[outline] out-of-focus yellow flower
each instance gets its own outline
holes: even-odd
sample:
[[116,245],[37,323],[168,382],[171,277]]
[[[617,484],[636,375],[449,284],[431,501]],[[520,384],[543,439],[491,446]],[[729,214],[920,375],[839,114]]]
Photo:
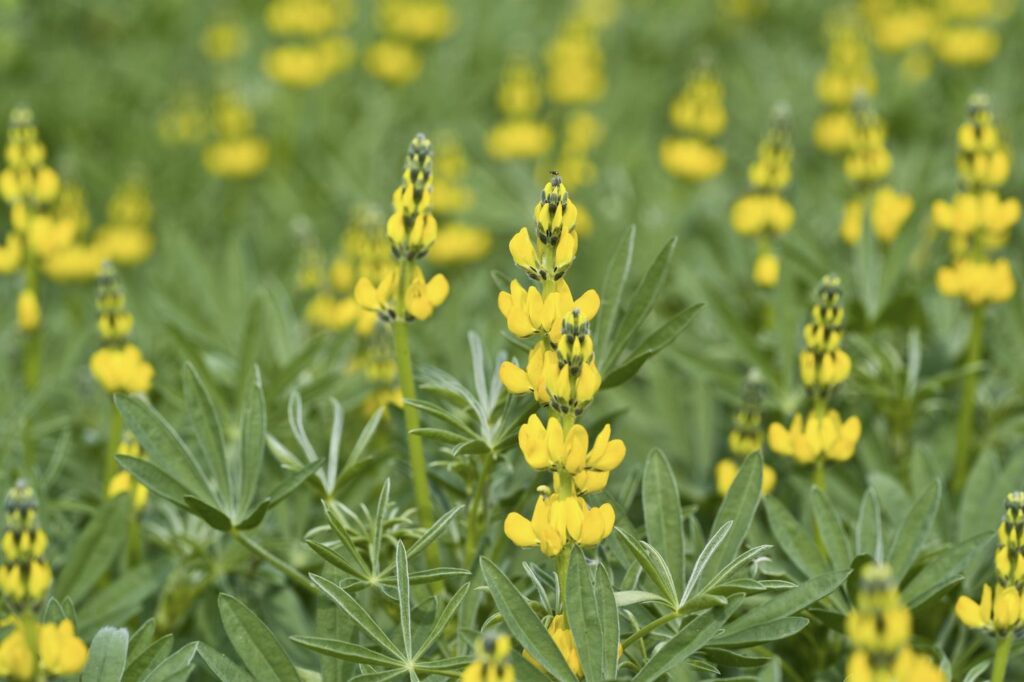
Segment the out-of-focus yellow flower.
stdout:
[[91,373],[103,389],[109,393],[147,393],[151,388],[155,371],[152,365],[144,357],[138,346],[128,343],[119,348],[110,347],[97,349],[90,358],[89,365]]
[[1001,39],[998,33],[986,26],[976,25],[952,25],[941,28],[933,35],[932,46],[936,55],[941,61],[954,66],[965,66],[970,67],[982,65],[992,61],[1001,49]]
[[992,261],[978,261],[967,259],[960,260],[948,265],[941,266],[936,273],[936,287],[943,296],[963,298],[971,307],[1005,302],[1013,298],[1016,291],[1016,283],[1010,262],[1005,258],[999,258]]
[[42,310],[40,304],[38,295],[35,289],[26,287],[21,289],[18,293],[16,303],[16,319],[18,326],[22,331],[31,332],[39,328],[42,318]]
[[[740,465],[735,458],[724,458],[717,462],[714,469],[715,485],[717,494],[723,496],[727,493],[739,472]],[[765,464],[762,469],[762,480],[761,491],[762,495],[769,495],[774,490],[777,483],[778,474],[772,466]]]
[[475,647],[476,659],[464,669],[460,677],[460,682],[515,682],[515,670],[511,663],[506,661],[512,650],[512,639],[507,635],[501,635],[496,637],[486,636],[477,640]]
[[608,87],[604,71],[604,58],[597,35],[586,23],[571,20],[558,31],[546,51],[547,71],[547,90],[549,99],[556,104],[569,105],[587,104],[600,100]]
[[9,274],[15,271],[22,265],[24,254],[23,242],[20,235],[12,231],[6,234],[0,246],[0,274]]
[[77,637],[73,623],[66,618],[57,623],[45,623],[40,626],[38,635],[39,651],[39,660],[41,669],[51,675],[63,677],[77,674],[84,669],[88,656],[88,650],[84,642]]
[[432,42],[444,39],[454,30],[456,19],[454,11],[445,0],[380,0],[377,4],[377,21],[379,29],[384,33],[394,38],[414,42]]
[[[118,471],[108,482],[106,493],[108,498],[113,498],[123,494],[129,495],[132,501],[133,509],[138,512],[145,507],[149,498],[149,489],[140,483],[127,471]],[[117,449],[117,454],[130,457],[144,458],[145,456],[138,441],[130,431],[124,431]]]
[[238,180],[252,178],[264,170],[269,160],[270,152],[269,142],[254,132],[255,123],[253,115],[236,96],[230,93],[222,93],[216,102],[215,117],[217,136],[204,147],[202,155],[202,163],[207,172],[217,177],[232,180]]
[[320,85],[336,73],[345,69],[354,61],[356,51],[351,39],[343,36],[314,43],[288,43],[279,45],[265,52],[262,59],[262,67],[266,76],[276,82],[292,88],[305,89]]
[[726,160],[725,152],[717,146],[697,138],[676,137],[662,139],[659,148],[659,157],[663,168],[672,175],[684,180],[697,182],[709,179],[721,173],[724,168]]
[[269,33],[278,36],[311,38],[323,35],[333,29],[345,26],[352,21],[354,10],[353,3],[349,0],[273,0],[264,7],[264,23]]
[[780,260],[777,254],[769,250],[765,250],[758,254],[753,264],[751,273],[752,281],[759,287],[767,289],[774,288],[779,282],[781,271],[781,265]]
[[730,222],[737,233],[744,236],[758,236],[766,233],[778,235],[784,234],[791,229],[795,221],[795,211],[791,203],[779,194],[771,193],[751,193],[742,197],[733,204],[730,210]]
[[423,58],[415,47],[400,41],[389,39],[381,39],[370,45],[365,51],[363,57],[363,66],[368,73],[380,80],[395,86],[405,85],[417,79],[422,71],[423,67]]
[[673,176],[689,181],[702,181],[718,175],[724,168],[726,155],[713,141],[724,132],[728,119],[724,96],[724,87],[719,79],[707,68],[701,68],[690,78],[679,95],[674,99],[669,108],[669,120],[679,135],[664,138],[660,143],[659,154],[662,167]]
[[[719,495],[725,495],[737,476],[741,461],[749,455],[762,449],[765,438],[761,406],[761,395],[763,388],[755,376],[746,381],[742,404],[733,417],[733,426],[728,435],[727,442],[729,455],[717,462],[714,471],[716,490]],[[762,467],[762,494],[767,495],[773,491],[777,481],[777,474],[774,468],[766,464]]]
[[871,225],[875,236],[882,244],[890,244],[895,240],[912,213],[914,208],[914,200],[910,194],[899,192],[887,184],[875,190],[872,200],[871,217]]
[[38,524],[38,502],[33,489],[23,480],[19,480],[9,491],[5,500],[6,526],[2,540],[3,562],[0,566],[0,592],[18,608],[37,605],[52,585],[53,573],[45,554],[48,544],[48,535]]
[[489,131],[484,143],[487,154],[492,158],[497,160],[532,159],[540,157],[551,148],[554,137],[551,127],[542,121],[532,120],[508,120],[496,123]]
[[211,23],[203,29],[200,38],[200,47],[205,57],[213,62],[226,62],[237,58],[244,54],[249,44],[249,37],[244,25],[238,21],[230,20],[222,20]]
[[447,223],[439,233],[428,256],[429,261],[437,265],[456,265],[476,262],[484,258],[490,250],[493,243],[493,238],[490,232],[482,228],[462,223]]
[[812,135],[815,145],[824,152],[833,154],[841,152],[849,147],[854,131],[854,116],[851,110],[842,110],[825,112],[816,119],[812,131]]

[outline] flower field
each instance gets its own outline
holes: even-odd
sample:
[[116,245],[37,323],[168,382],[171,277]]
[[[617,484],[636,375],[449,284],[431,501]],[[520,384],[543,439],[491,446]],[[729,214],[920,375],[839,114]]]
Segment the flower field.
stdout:
[[1004,682],[1024,679],[1024,423],[1021,237],[1024,15],[1014,0],[768,0],[496,2],[461,0],[0,1],[0,136],[0,491],[6,490],[0,550],[0,679],[22,682],[175,682],[521,681]]

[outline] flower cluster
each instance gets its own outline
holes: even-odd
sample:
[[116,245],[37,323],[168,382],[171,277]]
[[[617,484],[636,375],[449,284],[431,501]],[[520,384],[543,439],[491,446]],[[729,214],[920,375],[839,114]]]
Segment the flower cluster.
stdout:
[[730,221],[737,234],[757,240],[758,252],[752,270],[752,279],[759,287],[772,288],[777,284],[780,276],[780,262],[773,246],[773,239],[789,231],[795,222],[795,210],[783,193],[792,180],[793,151],[787,121],[781,116],[763,137],[758,146],[756,159],[749,164],[747,170],[749,191],[734,203],[730,210]]
[[493,636],[487,635],[477,640],[475,648],[476,659],[464,669],[460,677],[460,682],[515,682],[515,670],[511,663],[507,661],[508,657],[512,650],[512,639],[507,635]]
[[[94,242],[104,258],[122,267],[138,265],[148,259],[152,252],[155,240],[151,227],[154,209],[146,186],[139,178],[133,178],[119,186],[108,202],[106,209],[106,220],[96,231]],[[95,276],[95,269],[90,276]]]
[[[746,383],[742,404],[733,417],[733,426],[729,433],[727,442],[729,455],[718,461],[714,470],[716,490],[718,494],[724,496],[728,491],[738,474],[742,460],[749,455],[762,449],[765,435],[761,405],[763,387],[759,382],[751,380]],[[762,494],[770,494],[774,489],[777,482],[777,474],[774,468],[766,464],[762,468]]]
[[375,312],[383,322],[425,320],[446,300],[449,293],[449,283],[443,274],[436,274],[428,281],[416,261],[427,255],[437,236],[438,224],[431,211],[433,160],[432,142],[421,132],[414,137],[408,149],[401,184],[392,195],[393,211],[386,224],[386,232],[394,263],[384,269],[376,284],[367,276],[361,276],[356,283],[354,293],[355,301],[365,309]]
[[557,557],[573,542],[586,547],[597,545],[612,532],[615,515],[610,503],[591,508],[583,496],[605,489],[609,473],[621,464],[627,450],[622,440],[612,439],[610,426],[606,425],[591,444],[587,430],[575,420],[593,399],[602,381],[595,360],[590,325],[601,304],[597,293],[591,290],[574,300],[564,276],[576,256],[578,241],[575,231],[576,209],[560,176],[555,173],[545,186],[535,210],[535,234],[523,227],[508,244],[514,260],[539,286],[524,287],[512,280],[509,291],[499,293],[498,304],[510,331],[521,338],[538,337],[524,369],[505,361],[498,372],[506,388],[512,393],[529,393],[550,412],[546,423],[535,413],[519,430],[519,444],[525,459],[534,470],[552,472],[552,486],[542,486],[530,520],[517,512],[507,515],[504,533],[519,547],[538,547],[546,556]]
[[980,603],[965,595],[960,595],[955,608],[957,617],[967,628],[983,630],[1001,637],[1011,633],[1019,636],[1024,630],[1024,605],[1021,600],[1024,587],[1024,508],[1024,492],[1017,491],[1006,495],[1004,517],[997,531],[998,543],[994,558],[994,565],[997,579],[994,585],[984,584]]
[[363,65],[367,72],[380,80],[393,85],[400,86],[416,80],[422,72],[424,59],[420,49],[422,45],[439,41],[449,36],[455,27],[456,19],[454,11],[446,0],[382,0],[375,3],[377,12],[376,23],[381,35],[364,53]]
[[205,26],[200,35],[200,49],[204,57],[214,63],[229,62],[238,59],[244,55],[249,47],[250,37],[243,21],[236,17],[221,17]]
[[539,77],[533,64],[525,58],[519,57],[508,62],[504,68],[495,101],[501,117],[489,130],[484,143],[487,154],[495,160],[535,159],[545,154],[552,147],[554,134],[549,124],[543,121],[539,116],[543,103],[543,92],[539,83]]
[[971,99],[967,120],[957,130],[957,166],[960,188],[951,200],[936,200],[932,206],[932,219],[936,227],[947,233],[951,264],[938,268],[935,281],[938,290],[943,296],[961,298],[972,306],[1005,302],[1015,295],[1016,285],[1009,259],[994,256],[1008,241],[1012,230],[1021,220],[1021,202],[1015,197],[1001,198],[1000,188],[1007,181],[1011,166],[1009,153],[996,126],[987,98],[979,96]]
[[356,49],[352,39],[338,32],[353,22],[354,6],[352,0],[273,0],[264,9],[264,23],[268,32],[279,40],[263,53],[262,68],[267,77],[280,84],[297,89],[307,89],[321,85],[334,75],[348,68],[354,60]]
[[448,266],[471,263],[481,260],[489,253],[493,242],[492,235],[487,229],[463,221],[460,216],[474,206],[476,197],[473,188],[467,181],[469,163],[461,143],[453,132],[443,136],[438,144],[435,161],[433,210],[444,221],[445,229],[440,231],[428,257],[431,263]]
[[714,141],[725,132],[728,121],[724,86],[710,68],[702,67],[692,76],[679,94],[672,102],[669,109],[669,121],[678,134],[663,139],[660,144],[659,153],[661,164],[668,173],[683,180],[694,182],[704,181],[720,174],[724,168],[726,160],[725,151]]
[[549,99],[555,104],[569,106],[590,104],[601,99],[607,90],[607,80],[604,67],[604,57],[597,28],[587,20],[586,14],[577,9],[555,34],[546,51],[545,57],[547,64],[547,90]]
[[[125,469],[114,474],[107,484],[106,494],[108,498],[113,498],[123,494],[130,496],[134,511],[140,511],[145,507],[149,498],[149,489],[144,485],[140,483]],[[116,451],[118,455],[146,459],[146,455],[138,441],[130,431],[124,430]]]
[[102,345],[90,356],[89,365],[91,374],[104,391],[111,393],[146,393],[150,390],[155,372],[153,366],[145,359],[140,348],[128,340],[134,326],[134,316],[128,311],[124,288],[116,269],[112,264],[107,263],[103,267],[97,282],[96,308],[98,316],[97,325]]
[[817,301],[812,305],[810,319],[803,328],[804,347],[799,356],[800,375],[810,402],[807,414],[797,413],[788,427],[775,421],[768,428],[768,443],[772,450],[781,455],[792,457],[800,464],[812,464],[820,460],[847,461],[852,457],[861,435],[862,425],[859,417],[853,416],[843,419],[838,410],[830,406],[830,399],[838,386],[848,379],[852,369],[852,362],[848,354],[841,348],[845,317],[840,279],[833,275],[827,275],[822,280],[817,293]]
[[0,592],[18,613],[0,620],[0,627],[10,628],[0,643],[0,677],[26,682],[42,678],[76,675],[84,668],[88,654],[85,643],[77,637],[73,623],[66,618],[58,622],[39,623],[35,613],[53,582],[52,570],[44,555],[48,544],[48,538],[38,521],[38,503],[33,489],[24,481],[19,480],[9,492],[5,501],[6,527],[2,540],[4,560],[0,568]]
[[225,91],[219,95],[214,104],[213,128],[215,135],[204,147],[202,153],[202,163],[207,172],[216,177],[231,180],[249,179],[261,173],[269,162],[270,148],[267,140],[255,132],[255,120],[252,112],[235,93]]
[[913,624],[911,612],[901,599],[898,584],[889,566],[870,563],[862,567],[855,608],[846,616],[845,631],[854,649],[847,662],[846,673],[848,682],[946,682],[946,676],[929,656],[915,651],[910,642],[913,632]]
[[815,87],[818,100],[824,105],[825,111],[816,119],[813,129],[813,139],[818,148],[828,153],[836,154],[845,152],[852,141],[855,126],[853,106],[857,98],[872,95],[877,91],[877,76],[871,61],[870,48],[860,33],[856,23],[844,12],[827,18],[825,32],[828,43],[826,64],[817,76]]
[[886,182],[893,165],[892,155],[887,146],[885,122],[867,100],[860,99],[854,107],[853,126],[843,162],[843,170],[849,184],[852,196],[845,202],[840,227],[840,236],[847,245],[856,245],[863,237],[865,222],[869,222],[875,237],[883,244],[891,244],[897,237],[913,211],[914,201],[909,194],[899,192]]

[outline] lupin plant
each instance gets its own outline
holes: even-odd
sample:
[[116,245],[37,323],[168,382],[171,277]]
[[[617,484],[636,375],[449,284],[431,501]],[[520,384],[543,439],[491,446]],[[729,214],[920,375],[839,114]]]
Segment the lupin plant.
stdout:
[[66,616],[55,622],[41,618],[40,607],[53,582],[53,571],[45,555],[49,538],[39,524],[37,499],[33,488],[20,479],[8,492],[5,502],[6,527],[2,539],[3,562],[0,566],[0,590],[11,610],[0,622],[7,630],[0,642],[0,676],[19,682],[29,682],[76,675],[82,671],[88,658],[88,650],[84,642],[77,636],[73,622]]
[[10,228],[0,247],[0,273],[20,272],[21,280],[15,306],[15,318],[19,329],[27,335],[23,362],[26,386],[33,388],[38,380],[40,360],[40,345],[39,330],[43,315],[39,297],[41,263],[54,249],[64,246],[73,235],[65,235],[54,219],[53,213],[61,188],[61,178],[47,161],[47,148],[40,138],[32,110],[21,105],[11,110],[4,150],[4,165],[0,173],[0,198],[9,206]]
[[487,634],[477,640],[475,647],[475,660],[465,668],[460,677],[460,682],[516,682],[515,670],[511,663],[507,660],[512,650],[512,639],[507,635],[493,635]]
[[535,67],[526,57],[519,57],[511,60],[504,67],[496,96],[496,104],[501,117],[489,130],[484,142],[485,150],[490,157],[500,161],[521,159],[532,160],[542,156],[552,147],[554,134],[549,124],[539,118],[543,104],[543,93]]
[[915,651],[911,645],[913,626],[911,611],[902,601],[898,583],[890,566],[871,562],[861,568],[855,608],[845,618],[845,631],[853,648],[846,666],[846,682],[946,682],[948,678],[928,655]]
[[[763,449],[765,437],[765,429],[763,423],[762,404],[764,387],[757,379],[752,377],[745,384],[741,407],[734,413],[732,429],[728,432],[727,443],[729,455],[718,461],[715,466],[714,473],[716,492],[724,497],[736,478],[743,460],[750,455]],[[768,495],[774,490],[777,480],[777,473],[773,467],[765,463],[762,472],[762,494]]]
[[877,76],[871,61],[870,48],[860,33],[855,22],[848,14],[848,9],[844,8],[826,19],[825,34],[828,44],[826,65],[818,72],[815,84],[816,97],[826,109],[814,122],[813,137],[816,146],[827,153],[834,154],[845,153],[852,140],[855,127],[853,106],[858,97],[869,97],[874,95],[877,89]]
[[237,92],[223,91],[215,100],[213,121],[214,137],[206,143],[202,151],[202,165],[210,175],[227,180],[243,180],[252,178],[260,174],[268,164],[270,156],[270,147],[268,141],[257,133],[254,113],[244,104]]
[[817,291],[815,303],[811,306],[810,319],[803,327],[804,348],[799,355],[800,377],[806,391],[808,402],[807,412],[794,415],[788,427],[776,421],[770,425],[767,433],[769,446],[777,454],[792,458],[800,465],[816,464],[815,481],[820,488],[825,486],[825,465],[827,461],[843,462],[851,459],[861,435],[862,425],[858,416],[850,416],[844,420],[837,409],[830,404],[837,388],[848,379],[852,370],[852,359],[841,347],[845,326],[845,310],[842,303],[841,279],[834,275],[826,275],[822,279]]
[[1008,494],[1005,501],[1004,517],[997,530],[997,546],[993,560],[996,576],[995,584],[983,586],[980,603],[962,594],[956,603],[955,612],[961,623],[968,628],[982,631],[999,639],[992,661],[991,682],[1004,682],[1010,654],[1015,640],[1024,632],[1024,601],[1021,596],[1024,585],[1024,492],[1016,491]]
[[[513,279],[509,291],[499,294],[498,305],[512,333],[521,338],[537,337],[525,369],[506,361],[500,368],[501,381],[511,393],[529,393],[548,413],[546,424],[536,413],[519,429],[519,446],[528,465],[535,470],[552,472],[552,483],[541,487],[530,519],[514,511],[505,518],[505,535],[520,548],[537,547],[544,555],[557,559],[563,605],[570,556],[574,546],[595,547],[608,536],[614,527],[615,511],[608,502],[592,508],[585,496],[604,490],[610,472],[619,466],[627,453],[623,441],[611,438],[611,426],[606,424],[591,443],[586,427],[576,422],[600,388],[601,376],[596,365],[590,326],[600,307],[599,295],[591,289],[575,300],[564,277],[578,254],[578,237],[575,231],[576,209],[560,176],[554,173],[543,189],[534,213],[535,227],[533,234],[524,226],[511,240],[508,247],[516,264],[538,285],[525,289]],[[579,659],[562,611],[552,616],[547,628],[571,668],[579,674]]]
[[793,150],[790,137],[788,117],[780,113],[758,145],[756,159],[749,164],[747,170],[748,192],[734,203],[730,210],[730,223],[739,235],[757,240],[757,254],[752,269],[751,276],[754,283],[763,288],[774,288],[779,281],[781,268],[780,261],[773,242],[792,228],[796,218],[794,206],[783,194],[792,181]]
[[[126,470],[122,470],[115,473],[108,481],[106,491],[107,497],[113,498],[123,494],[130,497],[133,509],[137,512],[142,510],[146,505],[149,499],[149,489],[138,481]],[[124,430],[116,449],[116,454],[121,456],[148,459],[137,439],[129,430]]]
[[671,103],[669,109],[669,121],[677,133],[661,140],[659,151],[661,166],[671,175],[690,182],[701,182],[719,175],[725,167],[726,153],[715,141],[725,132],[728,121],[728,114],[725,102],[725,89],[723,83],[708,66],[702,66],[691,76],[680,93]]
[[271,81],[295,89],[309,89],[321,85],[333,76],[349,67],[354,60],[356,49],[352,39],[339,32],[353,21],[355,10],[353,1],[333,2],[329,0],[272,0],[264,9],[264,24],[267,30],[278,42],[264,52],[262,59],[263,72]]
[[858,99],[853,108],[853,126],[843,161],[843,171],[849,185],[850,197],[846,200],[840,225],[840,237],[848,245],[856,245],[862,240],[866,223],[870,226],[874,237],[881,243],[887,245],[895,241],[913,211],[914,201],[910,195],[895,190],[887,181],[893,165],[892,155],[887,146],[886,124],[877,111],[866,99]]
[[[359,305],[376,313],[381,321],[390,324],[394,338],[402,397],[415,398],[416,394],[408,329],[408,322],[427,320],[449,295],[449,282],[440,272],[427,280],[417,262],[428,254],[437,236],[438,226],[431,209],[433,186],[433,147],[426,135],[418,133],[408,147],[401,184],[392,195],[393,211],[386,224],[386,234],[390,245],[393,262],[376,283],[364,275],[356,283],[353,296]],[[433,521],[433,513],[422,437],[414,432],[420,425],[420,414],[413,406],[403,403],[415,497],[421,523],[426,526]]]
[[139,177],[132,177],[117,187],[107,203],[105,221],[97,229],[94,240],[97,251],[106,259],[121,267],[129,267],[138,265],[147,260],[153,252],[155,240],[152,228],[154,209],[151,197],[145,184]]
[[[1009,152],[998,129],[988,98],[978,94],[969,101],[967,119],[957,129],[957,150],[956,163],[959,188],[950,201],[936,200],[932,205],[932,223],[947,235],[951,264],[939,267],[935,277],[936,287],[943,296],[962,299],[971,307],[972,323],[964,364],[972,365],[981,359],[984,351],[984,315],[987,306],[1008,301],[1015,295],[1016,284],[1010,260],[997,254],[1006,244],[1021,218],[1021,202],[1015,197],[1002,198],[999,190],[1007,181],[1012,166]],[[957,429],[956,460],[953,483],[955,490],[962,486],[969,472],[977,373],[968,373],[964,378]]]

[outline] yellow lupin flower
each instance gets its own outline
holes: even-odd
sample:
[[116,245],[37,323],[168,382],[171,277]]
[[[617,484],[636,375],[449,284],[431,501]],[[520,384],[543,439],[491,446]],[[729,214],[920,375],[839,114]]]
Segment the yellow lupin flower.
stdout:
[[48,591],[53,581],[52,570],[44,555],[48,545],[48,536],[38,523],[38,503],[33,489],[24,480],[20,480],[9,490],[5,503],[6,525],[2,540],[3,562],[0,566],[0,590],[7,599],[19,606],[30,606],[40,603]]
[[202,153],[202,163],[207,172],[213,176],[231,180],[240,180],[252,178],[261,173],[269,163],[270,147],[266,139],[255,133],[255,121],[252,113],[235,94],[226,91],[217,98],[215,110],[216,137],[205,146]]
[[138,346],[128,341],[135,319],[127,309],[123,286],[114,266],[108,263],[103,266],[97,282],[97,324],[102,344],[91,356],[89,362],[90,372],[99,385],[109,393],[147,393],[151,387],[155,372],[153,365],[146,360]]
[[901,599],[897,583],[889,566],[870,563],[861,568],[860,583],[855,608],[847,614],[845,626],[846,634],[854,648],[848,660],[846,670],[848,682],[946,682],[946,677],[930,657],[915,651],[910,643],[913,632],[912,614]]
[[[583,670],[579,652],[566,617],[560,614],[553,617],[547,626],[547,630],[570,669],[577,678],[583,678]],[[523,656],[539,669],[543,670],[540,664],[527,652]]]
[[16,319],[18,326],[22,331],[31,332],[37,330],[40,325],[42,317],[42,311],[37,292],[31,288],[23,288],[18,293],[16,301]]
[[84,669],[88,656],[88,650],[84,642],[77,637],[73,623],[66,618],[57,623],[43,623],[39,629],[39,658],[40,668],[47,673],[54,676],[67,676],[77,674]]
[[[714,469],[716,492],[724,497],[738,474],[742,460],[749,455],[762,449],[765,438],[761,407],[763,387],[755,376],[746,381],[742,404],[733,416],[733,427],[728,434],[727,441],[729,455],[718,461]],[[766,464],[762,467],[762,494],[767,495],[773,491],[777,481],[777,474],[774,468]]]
[[475,647],[476,660],[464,669],[460,677],[460,682],[515,682],[515,671],[513,666],[506,660],[512,650],[512,639],[507,635],[492,636],[488,635],[477,640]]
[[500,292],[498,298],[498,307],[506,318],[509,331],[522,339],[538,334],[546,334],[552,343],[557,343],[562,333],[562,319],[576,307],[586,319],[594,319],[600,307],[600,298],[594,289],[589,290],[575,300],[568,285],[563,278],[556,283],[554,291],[544,297],[536,287],[523,288],[516,279],[512,281],[508,292]]
[[553,144],[554,134],[550,126],[538,117],[543,101],[543,95],[539,84],[539,77],[533,65],[525,59],[517,58],[508,62],[504,68],[496,97],[496,102],[502,117],[490,128],[484,141],[485,150],[490,157],[499,160],[534,159],[544,155]]
[[872,96],[877,88],[877,78],[870,58],[870,48],[858,30],[856,22],[845,7],[827,17],[825,32],[828,43],[826,65],[818,74],[816,82],[816,95],[827,109],[814,121],[813,136],[816,146],[828,153],[843,153],[848,149],[855,135],[856,125],[852,106],[857,96]]
[[[108,498],[113,498],[123,494],[129,495],[132,501],[133,510],[139,511],[145,507],[149,498],[149,489],[140,483],[127,471],[122,470],[116,473],[108,482],[106,493]],[[130,457],[145,458],[145,454],[137,440],[131,432],[126,430],[122,434],[121,440],[117,449],[117,454]]]
[[401,41],[389,39],[382,39],[373,43],[363,53],[363,65],[365,70],[377,79],[395,86],[402,86],[417,79],[423,70],[423,58],[413,46]]
[[659,155],[662,166],[667,172],[681,179],[694,182],[706,180],[719,174],[725,168],[726,154],[714,141],[724,132],[728,122],[724,86],[709,68],[703,67],[696,71],[669,106],[669,121],[680,134],[662,139],[659,149]]
[[557,493],[549,494],[542,492],[538,497],[531,518],[527,519],[519,513],[514,512],[507,515],[504,525],[505,534],[516,545],[524,548],[537,547],[548,557],[558,556],[570,540],[584,547],[596,546],[613,531],[615,516],[614,510],[608,502],[592,509],[583,498],[577,495],[562,497]]

